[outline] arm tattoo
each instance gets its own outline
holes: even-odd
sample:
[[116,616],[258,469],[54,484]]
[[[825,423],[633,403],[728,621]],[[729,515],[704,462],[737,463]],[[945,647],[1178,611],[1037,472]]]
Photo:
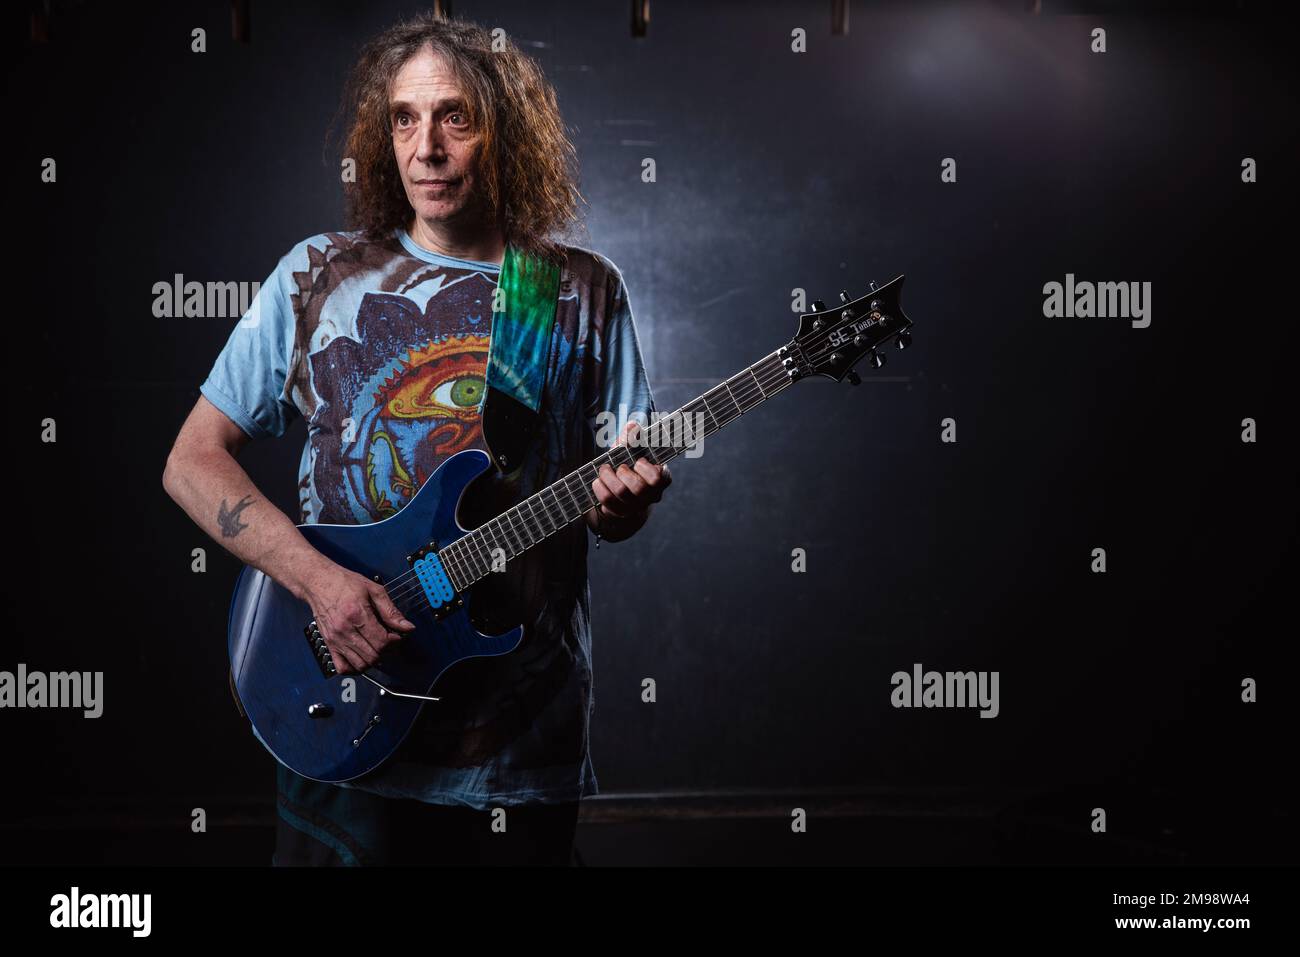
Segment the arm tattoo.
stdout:
[[242,523],[239,517],[241,512],[252,503],[251,496],[246,496],[237,503],[233,509],[229,509],[224,498],[221,503],[217,519],[223,537],[230,538],[236,537],[241,531],[248,527],[247,523]]

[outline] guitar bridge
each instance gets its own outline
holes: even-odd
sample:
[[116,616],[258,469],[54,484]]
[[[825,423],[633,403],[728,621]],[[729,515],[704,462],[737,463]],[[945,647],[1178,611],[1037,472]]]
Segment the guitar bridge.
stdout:
[[332,658],[318,627],[317,623],[314,618],[304,629],[304,633],[312,649],[313,656],[324,678],[329,678],[337,675]]

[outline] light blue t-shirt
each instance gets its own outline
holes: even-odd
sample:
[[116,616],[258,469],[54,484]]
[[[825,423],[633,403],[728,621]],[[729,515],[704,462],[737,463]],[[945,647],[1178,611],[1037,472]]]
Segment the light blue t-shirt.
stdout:
[[[430,253],[399,229],[383,241],[366,240],[359,232],[325,233],[300,242],[282,258],[233,332],[200,390],[204,396],[253,438],[281,435],[300,414],[309,430],[298,472],[300,523],[371,523],[400,510],[446,457],[466,448],[484,448],[481,419],[494,290],[500,266]],[[344,784],[388,796],[475,807],[575,800],[598,792],[589,752],[592,682],[586,525],[579,521],[525,554],[516,572],[527,636],[514,653],[462,661],[440,679],[418,722],[394,756],[374,772]],[[540,426],[522,468],[497,484],[505,507],[591,461],[603,448],[596,443],[633,416],[647,422],[655,410],[627,293],[617,266],[596,252],[569,245],[563,270]]]

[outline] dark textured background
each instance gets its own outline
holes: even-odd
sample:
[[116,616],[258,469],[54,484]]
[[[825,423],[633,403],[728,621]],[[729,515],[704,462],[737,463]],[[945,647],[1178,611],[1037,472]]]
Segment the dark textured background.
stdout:
[[[506,29],[549,73],[579,150],[591,245],[624,270],[659,408],[675,408],[792,336],[791,289],[828,300],[904,272],[916,344],[858,387],[806,382],[706,443],[703,458],[676,462],[671,495],[641,535],[592,553],[596,712],[592,753],[603,792],[769,789],[795,797],[836,789],[922,795],[932,786],[1055,795],[1049,816],[1084,822],[1092,806],[1144,806],[1151,836],[1177,825],[1184,844],[1247,862],[1277,853],[1267,829],[1290,812],[1281,789],[1293,670],[1296,501],[1292,234],[1296,90],[1279,24],[1236,14],[1025,16],[1020,4],[854,6],[849,37],[830,36],[829,3],[656,3],[648,38],[631,39],[625,3],[457,3],[457,13]],[[164,456],[232,322],[152,317],[152,285],[181,272],[187,279],[260,281],[298,239],[342,225],[336,158],[322,153],[344,74],[361,41],[414,5],[253,4],[251,45],[232,43],[227,4],[150,5],[57,4],[48,46],[13,44],[6,93],[11,202],[6,351],[17,441],[7,510],[18,635],[0,651],[0,669],[105,671],[105,716],[25,711],[1,715],[19,812],[69,826],[107,808],[231,803],[270,804],[274,765],[234,711],[226,685],[225,612],[238,564],[199,532],[160,487]],[[1153,324],[1043,318],[1041,286],[1070,272],[1081,280],[1153,282]],[[1000,670],[1001,712],[891,709],[889,676],[917,662],[929,670]],[[243,461],[256,483],[288,509],[305,429],[300,421],[284,440],[250,446]],[[41,157],[58,158],[58,185],[39,183]],[[1242,677],[1260,681],[1260,703],[1239,703]],[[57,418],[58,444],[38,443],[38,422]],[[1089,31],[1107,27],[1109,53],[1089,53]],[[1089,573],[1091,548],[1107,548],[1110,572]],[[809,53],[788,52],[792,27],[807,28]],[[189,572],[193,547],[209,548],[208,574]],[[1259,184],[1240,182],[1241,157],[1259,161]],[[192,27],[208,29],[208,53],[188,52]],[[1238,441],[1245,416],[1259,420],[1259,444]],[[958,444],[940,444],[940,419],[957,419]],[[939,162],[957,158],[958,183],[940,184]],[[640,183],[641,157],[657,159],[658,183]],[[658,704],[640,703],[642,678],[658,680]],[[790,573],[792,548],[807,549],[808,573]]]

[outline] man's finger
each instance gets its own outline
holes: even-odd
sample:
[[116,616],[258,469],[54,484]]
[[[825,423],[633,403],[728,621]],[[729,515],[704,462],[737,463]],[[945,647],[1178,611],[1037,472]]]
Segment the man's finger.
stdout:
[[381,623],[389,627],[407,631],[413,630],[416,626],[406,618],[392,601],[386,590],[382,586],[376,585],[370,589],[372,604]]
[[350,670],[360,671],[364,670],[364,663],[349,649],[340,641],[335,640],[335,647],[330,649],[336,670],[340,673],[346,673]]
[[593,483],[593,492],[600,504],[604,514],[609,514],[618,517],[626,517],[627,508],[611,490],[605,480],[598,478]]
[[621,464],[615,472],[615,476],[632,495],[639,498],[644,494],[647,488],[647,484],[642,476],[634,468]]
[[634,467],[638,474],[642,476],[647,486],[658,491],[659,495],[662,496],[662,490],[672,482],[666,466],[658,466],[643,458],[638,459]]
[[598,475],[605,488],[612,497],[623,504],[629,504],[632,498],[631,491],[616,471],[608,465],[604,465],[598,471]]

